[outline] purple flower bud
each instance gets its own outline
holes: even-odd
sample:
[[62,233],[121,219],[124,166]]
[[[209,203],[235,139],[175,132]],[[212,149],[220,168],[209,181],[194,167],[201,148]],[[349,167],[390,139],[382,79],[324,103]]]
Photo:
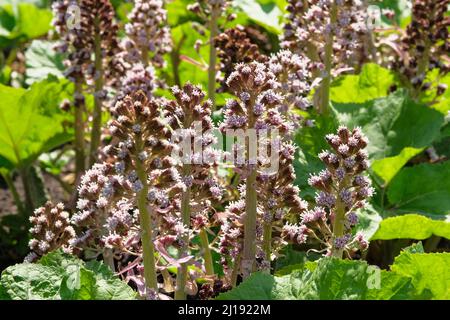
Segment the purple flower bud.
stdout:
[[322,191],[316,195],[315,200],[318,205],[330,208],[334,206],[336,202],[336,200],[335,196],[329,193]]
[[254,107],[253,112],[256,116],[260,116],[264,112],[264,108],[262,104],[260,103],[255,103]]
[[344,249],[345,247],[348,243],[351,238],[351,234],[347,233],[349,234],[346,234],[341,237],[339,237],[335,238],[334,243],[335,248],[338,249]]
[[250,100],[250,94],[247,92],[242,92],[240,95],[240,99],[244,102],[246,102]]
[[347,212],[346,218],[348,223],[350,227],[356,225],[358,222],[358,217],[356,213],[354,212],[349,212],[348,214]]
[[343,189],[340,193],[340,197],[342,201],[347,207],[351,207],[352,205],[353,200],[352,193],[349,189]]
[[140,192],[143,188],[143,184],[142,183],[139,179],[135,181],[132,184],[132,190],[136,193]]

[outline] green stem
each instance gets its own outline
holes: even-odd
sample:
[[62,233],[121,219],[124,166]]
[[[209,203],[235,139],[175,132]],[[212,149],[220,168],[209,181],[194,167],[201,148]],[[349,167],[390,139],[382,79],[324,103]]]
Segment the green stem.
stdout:
[[181,83],[179,71],[179,66],[181,62],[180,55],[180,51],[187,37],[184,33],[183,33],[182,37],[175,47],[172,50],[170,54],[171,61],[172,65],[172,71],[175,85],[181,87]]
[[230,281],[230,283],[233,288],[236,287],[237,283],[237,277],[240,269],[241,261],[241,254],[239,254],[236,258]]
[[[187,278],[187,264],[183,263],[178,269],[176,282],[175,300],[186,300],[186,294],[185,290]],[[190,220],[191,212],[190,208],[191,194],[191,189],[188,187],[182,194],[181,205],[182,221],[185,226],[190,229]],[[183,244],[181,252],[186,254],[189,250],[189,234],[185,234],[183,241]],[[183,176],[190,176],[191,172],[191,164],[183,164]]]
[[115,268],[114,261],[113,253],[112,249],[106,248],[104,248],[103,255],[103,260],[105,264],[109,266],[112,271],[115,272]]
[[214,269],[212,256],[209,242],[208,237],[208,235],[205,229],[202,229],[199,234],[202,248],[203,250],[203,257],[205,262],[205,266],[206,274],[209,275],[214,275]]
[[257,203],[256,182],[257,172],[255,167],[250,173],[246,181],[246,210],[244,222],[244,244],[242,262],[242,272],[244,279],[248,277],[254,270],[255,266],[256,240],[256,232],[257,210]]
[[98,149],[100,145],[101,137],[102,113],[102,98],[100,98],[98,94],[103,91],[103,68],[102,61],[103,61],[101,44],[100,25],[100,21],[99,17],[96,17],[94,22],[95,34],[94,42],[95,50],[95,90],[96,94],[94,98],[93,123],[92,122],[91,142],[89,160],[90,166],[96,163]]
[[142,190],[138,192],[138,205],[140,222],[141,232],[141,239],[143,251],[144,273],[145,282],[147,287],[156,291],[158,291],[158,287],[155,258],[155,250],[152,235],[153,223],[150,209],[147,205],[148,185],[146,172],[142,163],[138,156],[142,149],[143,141],[138,136],[136,139],[136,150],[135,161],[137,174],[143,186]]
[[[422,57],[419,61],[418,66],[418,75],[425,75],[429,68],[429,57],[432,44],[430,40],[431,39],[425,38],[424,41],[425,41],[424,48],[425,46],[423,53],[422,52]],[[434,9],[434,8],[430,11],[430,16],[434,16],[436,13]]]
[[54,174],[47,172],[48,176],[55,180],[55,181],[59,183],[59,184],[68,195],[72,194],[73,190],[72,186],[67,183],[64,181],[62,179],[59,175],[55,174]]
[[266,260],[270,262],[271,260],[271,252],[272,232],[272,227],[271,223],[265,223],[263,229],[263,250],[265,254]]
[[185,289],[187,278],[187,265],[185,264],[181,264],[179,268],[178,268],[176,280],[176,286],[175,297],[174,295],[175,300],[186,300],[186,294]]
[[372,57],[372,61],[376,63],[377,64],[381,64],[380,59],[378,59],[377,52],[377,48],[375,44],[375,38],[374,33],[372,29],[369,29],[368,42],[369,51],[370,51]]
[[141,58],[144,68],[148,67],[149,65],[149,58],[148,49],[145,47],[144,46],[141,50]]
[[82,86],[81,81],[76,81],[75,86],[75,120],[74,118],[75,124],[75,168],[75,180],[77,184],[81,176],[85,170],[85,141],[84,136],[85,132],[84,121],[84,100],[85,99],[81,98],[82,94]]
[[340,183],[337,194],[336,206],[335,215],[333,223],[333,237],[332,242],[333,240],[332,249],[332,256],[337,258],[342,259],[343,255],[343,248],[336,248],[335,245],[334,240],[343,236],[345,231],[345,205],[340,198],[341,191],[345,189],[348,184],[348,178],[344,178],[344,180]]
[[432,235],[426,242],[424,246],[425,253],[426,252],[432,252],[436,250],[442,238],[438,236]]
[[218,8],[213,8],[211,13],[210,26],[210,37],[209,41],[210,45],[209,55],[208,78],[208,96],[212,103],[212,107],[214,111],[216,104],[215,94],[216,92],[216,74],[217,54],[215,44],[215,38],[218,33],[218,24],[217,22],[220,12]]
[[13,196],[14,201],[17,207],[19,212],[22,213],[24,212],[24,208],[18,192],[14,184],[10,174],[9,172],[3,172],[1,173],[7,185]]
[[35,203],[34,203],[29,181],[28,168],[24,167],[26,168],[21,168],[19,169],[19,173],[24,190],[25,198],[25,212],[29,212],[31,213],[35,207]]
[[[113,250],[114,249],[103,246],[102,251],[103,261],[105,265],[109,267],[111,271],[115,272],[115,268]],[[99,211],[98,217],[99,215],[99,225],[107,225],[108,213],[109,210],[101,210],[101,215]],[[102,228],[101,231],[101,236],[105,237],[106,235],[107,237],[108,232],[107,228]]]
[[[333,229],[334,239],[342,237],[344,234],[345,212],[344,208],[341,202],[340,204],[337,204],[336,209],[335,216],[333,224]],[[336,257],[337,258],[342,259],[343,253],[343,249],[341,248],[336,248],[334,243],[333,242],[332,249],[332,256]]]
[[[330,94],[331,74],[333,57],[333,47],[334,35],[331,29],[328,35],[327,35],[325,47],[325,56],[324,60],[325,68],[325,73],[320,89],[320,104],[317,111],[321,114],[328,114],[329,110]],[[330,18],[330,22],[333,27],[336,24],[337,18],[337,6],[334,0],[331,7]]]
[[[244,279],[248,277],[255,269],[256,239],[257,206],[257,196],[256,187],[257,169],[255,165],[251,170],[246,180],[245,208],[244,227],[244,236],[243,251],[241,263],[241,271]],[[254,113],[252,111],[257,97],[251,96],[249,105],[247,108],[249,115],[249,130],[254,129],[255,121]],[[256,141],[251,141],[250,136],[246,142],[247,162],[249,162],[254,155],[252,153],[252,145],[250,145]]]
[[166,292],[173,292],[174,290],[172,282],[172,278],[168,270],[167,269],[163,269],[162,268],[161,273],[163,277],[164,285],[164,287],[163,287]]
[[[430,41],[427,39],[425,41],[425,47],[423,52],[422,57],[419,61],[418,69],[418,73],[417,76],[422,76],[422,74],[425,78],[427,72],[429,68],[429,57],[430,53],[431,45]],[[421,92],[421,88],[419,88],[414,90],[411,94],[415,100],[418,98]],[[408,79],[409,81],[412,79]]]

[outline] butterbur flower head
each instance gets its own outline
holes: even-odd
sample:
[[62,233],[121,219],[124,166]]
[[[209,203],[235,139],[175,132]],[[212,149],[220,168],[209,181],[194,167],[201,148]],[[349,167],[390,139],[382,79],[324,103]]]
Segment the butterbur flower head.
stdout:
[[[312,175],[308,181],[310,185],[318,190],[315,200],[317,205],[315,209],[304,214],[302,222],[319,230],[328,243],[330,254],[340,250],[349,250],[356,240],[352,241],[351,230],[358,222],[356,210],[366,207],[366,199],[370,198],[374,192],[369,178],[363,174],[368,168],[367,153],[364,149],[369,143],[359,127],[351,130],[341,125],[335,134],[328,134],[325,138],[332,151],[323,151],[319,154],[319,158],[325,165],[326,169],[315,175]],[[344,233],[330,237],[329,230],[334,233],[333,226],[341,222]],[[315,222],[321,219],[330,225],[327,229]],[[315,218],[315,211],[320,218]],[[333,223],[337,218],[339,222]]]
[[302,219],[302,223],[305,224],[316,222],[323,221],[327,218],[327,214],[324,208],[320,207],[315,207],[314,209],[304,212],[301,217]]
[[122,79],[122,84],[116,100],[123,99],[125,96],[130,95],[134,92],[143,91],[149,99],[152,97],[155,86],[154,79],[155,81],[155,72],[152,66],[145,67],[140,63],[138,63],[133,65],[131,69],[127,70],[125,75]]
[[[95,165],[85,173],[81,180],[79,188],[78,212],[72,218],[73,223],[81,229],[90,231],[93,236],[78,240],[77,245],[82,246],[89,244],[82,241],[96,241],[88,245],[100,246],[105,245],[118,249],[129,248],[137,245],[133,238],[138,237],[137,216],[137,196],[147,185],[149,190],[147,198],[148,204],[154,207],[156,211],[168,207],[167,195],[179,182],[179,177],[173,173],[172,162],[170,158],[170,149],[168,141],[170,135],[163,117],[161,106],[164,102],[148,96],[147,92],[139,89],[122,98],[110,109],[112,117],[108,125],[113,139],[104,152],[105,156],[104,162]],[[138,174],[138,164],[144,168],[143,177]]]
[[30,230],[32,238],[29,243],[29,246],[32,252],[26,259],[29,263],[51,251],[61,248],[67,252],[71,251],[70,243],[75,237],[75,231],[71,225],[68,212],[64,210],[64,205],[61,203],[55,205],[49,201],[42,207],[36,209],[30,219],[32,226]]
[[220,91],[226,91],[228,88],[226,84],[226,80],[233,71],[236,64],[241,63],[248,63],[255,61],[263,63],[267,61],[268,58],[264,55],[260,53],[257,45],[251,42],[246,33],[244,27],[238,25],[237,27],[228,29],[216,37],[214,43],[217,49],[217,54],[220,59],[220,70],[223,74],[217,79],[221,86]]
[[[216,201],[220,200],[223,194],[223,189],[216,178],[212,174],[211,170],[217,166],[217,161],[219,158],[219,151],[214,148],[216,140],[211,131],[214,127],[211,117],[212,109],[212,105],[211,101],[204,98],[206,96],[201,87],[188,83],[180,88],[176,86],[171,89],[175,99],[169,102],[165,107],[165,111],[164,116],[171,125],[171,129],[177,132],[171,136],[171,142],[178,154],[178,160],[176,164],[181,173],[184,169],[187,163],[190,167],[191,174],[184,175],[180,179],[185,188],[189,188],[191,193],[192,204],[192,213],[200,213],[195,211],[209,206],[211,201]],[[185,148],[183,145],[190,146]]]
[[121,190],[125,187],[125,182],[121,176],[114,176],[115,171],[113,165],[106,163],[102,164],[96,164],[82,176],[78,189],[79,198],[77,202],[77,207],[78,211],[71,218],[73,224],[80,227],[96,226],[101,218],[98,213],[101,212],[108,206],[114,195],[120,194]]
[[245,92],[251,95],[251,98],[255,99],[258,95],[271,89],[275,89],[277,86],[275,75],[268,69],[266,65],[258,62],[252,62],[247,64],[241,63],[238,64],[228,78],[226,83],[232,93],[238,96]]
[[[86,81],[91,84],[100,74],[101,70],[97,70],[93,58],[97,44],[96,42],[99,37],[100,40],[101,60],[104,80],[112,85],[116,85],[117,80],[124,71],[123,67],[117,57],[120,50],[117,39],[118,26],[114,21],[114,9],[109,0],[82,0],[75,2],[80,13],[79,21],[72,21],[68,10],[70,6],[73,6],[73,2],[69,0],[61,0],[53,2],[52,6],[55,18],[52,22],[61,38],[61,42],[57,49],[63,53],[68,53],[67,58],[67,63],[68,67],[65,73],[68,79],[74,82],[83,83]],[[106,98],[105,92],[97,92],[94,94],[98,97]]]
[[306,226],[307,225],[299,224],[300,225],[287,223],[283,226],[282,231],[282,233],[284,237],[288,237],[289,238],[293,241],[299,244],[305,243],[307,239],[309,230]]
[[316,77],[320,65],[324,63],[325,50],[328,34],[333,33],[334,37],[333,52],[333,63],[335,70],[344,67],[353,66],[364,62],[365,57],[369,55],[367,50],[368,36],[369,34],[366,21],[368,20],[367,5],[364,1],[354,0],[348,0],[337,2],[336,21],[332,23],[332,11],[333,1],[313,0],[288,0],[287,13],[287,21],[284,26],[284,32],[281,38],[281,46],[285,49],[289,49],[295,53],[309,57],[314,62],[310,66]]
[[358,217],[356,213],[352,211],[348,213],[347,212],[346,217],[348,224],[350,227],[356,225],[358,221]]
[[283,100],[279,108],[282,113],[289,116],[294,125],[302,122],[302,119],[292,111],[295,109],[306,110],[312,105],[308,98],[309,93],[313,87],[311,81],[311,61],[307,58],[293,53],[289,50],[282,50],[272,56],[268,62],[268,67],[275,75],[279,85],[276,91],[281,94]]
[[220,16],[227,8],[230,2],[229,0],[200,0],[195,3],[187,6],[187,9],[205,20],[208,20],[214,10],[217,16]]
[[292,128],[286,124],[284,116],[279,113],[277,109],[281,103],[283,98],[275,90],[278,86],[275,75],[270,71],[266,65],[258,62],[252,62],[247,64],[241,63],[236,65],[234,70],[227,79],[226,83],[229,89],[238,99],[228,101],[224,113],[224,121],[219,128],[224,132],[228,129],[257,129],[258,133],[266,130],[277,129],[284,133]]
[[336,197],[332,194],[327,192],[325,192],[322,191],[318,193],[315,198],[316,203],[320,206],[331,208],[335,205],[336,201]]
[[125,30],[128,37],[123,46],[128,53],[125,59],[132,63],[148,61],[148,55],[150,55],[151,63],[156,67],[162,67],[164,63],[163,55],[171,50],[171,41],[170,30],[167,25],[167,13],[163,6],[164,2],[161,0],[136,0],[135,5],[128,17],[129,21],[125,26]]
[[[447,56],[450,49],[449,40],[449,33],[450,19],[445,16],[448,9],[448,0],[438,1],[415,0],[413,3],[411,21],[399,42],[394,61],[391,66],[400,73],[405,81],[410,83],[415,91],[414,95],[418,92],[426,90],[430,87],[430,83],[425,81],[427,72],[433,69],[437,69],[441,77],[448,73],[450,69],[449,63],[443,57]],[[444,93],[446,88],[438,84],[436,91],[436,96],[440,96]]]

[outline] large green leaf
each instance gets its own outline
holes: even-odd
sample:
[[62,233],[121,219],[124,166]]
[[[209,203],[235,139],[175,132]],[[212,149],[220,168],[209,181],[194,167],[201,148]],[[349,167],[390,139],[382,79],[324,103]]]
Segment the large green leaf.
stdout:
[[332,258],[323,258],[315,264],[310,262],[295,270],[291,274],[278,277],[262,273],[254,274],[236,288],[219,296],[218,300],[242,300],[253,299],[276,300],[309,299],[307,300],[328,299],[348,300],[375,299],[387,300],[392,299],[411,299],[420,298],[424,296],[416,296],[412,286],[410,278],[373,267],[362,261],[339,260]]
[[400,216],[387,218],[381,222],[378,229],[371,239],[372,240],[408,239],[423,240],[433,236],[433,235],[450,239],[450,222],[432,220],[421,215],[413,214],[407,214]]
[[387,97],[369,101],[362,104],[350,103],[344,104],[336,103],[333,105],[336,116],[339,122],[352,128],[358,126],[360,126],[369,139],[368,151],[371,159],[382,159],[399,155],[405,147],[421,148],[428,147],[439,135],[440,129],[444,121],[444,116],[439,112],[430,108],[423,104],[418,103],[409,98],[404,90],[399,90]]
[[19,300],[52,299],[57,299],[61,281],[61,275],[58,274],[54,268],[51,268],[37,264],[20,264],[8,268],[3,271],[0,281],[0,284],[6,294],[6,299]]
[[277,271],[291,265],[299,264],[303,264],[308,261],[312,261],[317,259],[321,256],[313,252],[307,253],[303,251],[298,251],[294,249],[291,245],[289,245],[282,249],[276,261],[275,268]]
[[269,274],[259,272],[251,275],[247,280],[242,283],[236,288],[228,292],[220,294],[216,299],[219,300],[272,300],[273,296],[272,292],[276,286],[276,282],[277,278]]
[[246,0],[236,0],[232,3],[247,15],[250,20],[262,26],[268,30],[274,33],[281,33],[282,29],[281,22],[282,12],[276,1],[268,1]]
[[420,153],[424,148],[419,148],[405,147],[397,156],[387,157],[382,159],[374,160],[371,165],[372,170],[378,177],[382,179],[384,184],[388,185],[392,179],[410,159]]
[[[440,135],[440,130],[444,122],[443,114],[423,104],[415,102],[407,96],[406,91],[400,90],[385,97],[381,97],[387,94],[389,86],[393,83],[393,76],[390,72],[370,63],[364,67],[362,73],[357,76],[344,76],[334,84],[334,94],[332,92],[334,120],[327,117],[320,116],[316,118],[316,126],[309,128],[302,128],[294,140],[299,147],[299,152],[294,164],[296,171],[296,183],[302,190],[303,197],[312,196],[315,192],[306,183],[309,174],[323,169],[323,164],[318,160],[317,155],[321,150],[329,148],[323,137],[327,134],[335,131],[338,122],[351,128],[360,126],[369,139],[368,152],[372,163],[371,172],[383,186],[387,185],[411,158],[433,143]],[[350,101],[364,101],[361,103],[355,103]],[[374,83],[382,83],[373,86]]]
[[303,269],[304,265],[310,262],[320,259],[323,256],[319,253],[313,252],[297,251],[291,246],[287,246],[280,252],[275,264],[275,275],[278,276],[289,274],[293,271],[299,269]]
[[[430,88],[426,91],[422,92],[420,97],[422,101],[430,104],[432,108],[436,109],[446,115],[450,110],[450,73],[443,75],[440,74],[440,69],[433,69],[427,73],[426,79],[424,81],[430,84]],[[443,85],[447,86],[447,90],[441,95],[437,96],[439,85]]]
[[444,122],[444,117],[442,113],[430,108],[424,104],[418,103],[409,98],[404,90],[400,90],[386,97],[368,101],[361,104],[348,103],[344,104],[334,103],[334,111],[339,122],[352,128],[359,125],[370,141],[367,148],[370,158],[373,162],[372,173],[380,179],[383,185],[387,185],[404,165],[414,156],[433,143],[440,135],[440,129]]
[[187,0],[179,0],[177,1],[171,1],[166,4],[166,9],[168,12],[168,22],[170,26],[174,27],[187,22],[192,21],[197,19],[196,15],[187,9],[187,5],[195,3],[195,1]]
[[450,253],[431,253],[427,254],[423,253],[418,253],[402,252],[395,260],[391,268],[395,273],[412,278],[412,283],[419,294],[423,293],[432,292],[432,299],[450,299],[450,274],[449,270],[450,262]]
[[26,166],[36,159],[40,154],[71,140],[72,134],[66,130],[63,124],[68,118],[68,115],[62,112],[59,108],[59,104],[63,97],[67,97],[67,92],[72,86],[66,81],[59,81],[53,78],[35,84],[28,90],[18,89],[0,85],[0,156],[11,165],[15,167],[22,166]]
[[40,8],[45,8],[50,6],[51,0],[0,0],[0,6],[5,6],[3,5],[9,4],[15,6],[19,4],[20,3],[28,3],[33,4],[39,7]]
[[63,56],[55,51],[53,48],[55,43],[41,40],[34,40],[25,53],[26,69],[26,83],[30,85],[35,82],[45,79],[51,74],[59,78],[64,78],[63,72],[65,68],[63,64]]
[[358,209],[357,213],[358,217],[358,222],[355,228],[355,232],[361,232],[364,236],[365,239],[371,239],[374,234],[376,233],[379,228],[380,223],[383,219],[383,213],[381,209],[369,203],[366,207],[362,209]]
[[0,47],[9,46],[15,42],[12,41],[25,41],[45,35],[51,28],[52,12],[46,8],[38,8],[34,3],[21,2],[12,4],[4,3],[0,5]]
[[426,163],[410,167],[404,168],[393,178],[387,191],[387,195],[390,202],[395,210],[408,213],[415,212],[439,219],[445,219],[445,216],[450,214],[450,161],[446,161],[441,163],[431,164]]
[[342,76],[333,81],[330,90],[330,99],[335,103],[363,103],[378,98],[385,97],[387,96],[392,85],[396,84],[395,76],[393,72],[376,64],[370,63],[363,66],[359,75],[348,75]]
[[136,298],[136,293],[125,283],[115,276],[109,268],[96,261],[92,261],[86,264],[82,261],[75,257],[57,251],[44,256],[38,263],[34,264],[27,263],[14,265],[6,269],[2,274],[0,281],[0,285],[3,289],[1,299],[8,299],[21,300],[30,299],[52,299],[75,300],[128,300]]
[[136,298],[136,293],[124,282],[120,281],[113,273],[109,267],[97,261],[91,261],[86,264],[86,268],[93,272],[96,283],[93,293],[96,299],[101,300],[128,300]]

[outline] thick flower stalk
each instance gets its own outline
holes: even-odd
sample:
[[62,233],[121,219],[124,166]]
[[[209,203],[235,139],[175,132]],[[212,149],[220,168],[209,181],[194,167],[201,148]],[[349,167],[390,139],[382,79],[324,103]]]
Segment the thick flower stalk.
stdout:
[[262,230],[261,245],[261,251],[257,255],[258,259],[259,269],[270,270],[270,264],[272,260],[286,243],[281,236],[283,226],[286,224],[290,217],[294,218],[299,216],[307,210],[308,206],[307,202],[303,200],[299,197],[299,188],[294,186],[295,174],[293,164],[296,147],[290,142],[284,142],[281,147],[278,154],[279,162],[279,167],[277,171],[273,173],[259,173],[257,180],[257,187],[258,201],[261,213],[260,221],[261,225],[259,226]]
[[140,62],[146,67],[150,65],[161,68],[164,64],[163,54],[171,51],[172,42],[171,40],[170,29],[167,24],[167,12],[163,7],[165,3],[161,0],[135,0],[133,9],[128,17],[129,21],[124,28],[127,36],[122,45],[125,50],[125,60],[132,64]]
[[329,102],[329,89],[332,75],[337,74],[342,70],[360,64],[363,59],[360,55],[367,53],[363,49],[369,33],[367,26],[367,4],[359,0],[289,0],[287,8],[288,13],[281,45],[284,49],[289,49],[294,53],[308,57],[313,62],[312,67],[313,77],[321,79],[321,86],[316,99],[316,106],[321,113],[327,113]]
[[[179,242],[183,255],[179,258],[183,258],[189,255],[190,235],[194,232],[199,234],[202,246],[206,274],[214,275],[211,252],[208,239],[207,230],[210,219],[208,215],[211,209],[211,203],[219,201],[222,197],[223,191],[214,174],[220,154],[212,147],[216,143],[216,139],[212,132],[213,124],[211,117],[211,111],[212,104],[210,100],[204,100],[205,95],[201,88],[188,83],[181,88],[176,86],[172,88],[172,92],[176,99],[164,107],[166,119],[173,132],[171,139],[173,150],[178,156],[178,167],[184,187],[178,199],[179,205],[174,205],[175,210],[181,212],[181,221],[188,231]],[[181,263],[177,275],[177,288],[175,294],[175,299],[185,299],[186,295],[185,290],[187,274],[187,263]]]
[[263,63],[269,59],[265,55],[261,54],[257,45],[251,42],[250,38],[246,34],[245,29],[241,26],[236,26],[238,27],[227,29],[216,37],[214,45],[216,45],[217,55],[220,60],[220,70],[222,74],[218,74],[216,80],[219,82],[220,86],[219,90],[222,92],[227,90],[226,80],[234,70],[236,64],[241,63],[249,63],[255,61]]
[[[449,72],[450,66],[443,57],[447,57],[450,49],[449,40],[449,33],[450,21],[449,17],[445,17],[450,0],[429,1],[425,0],[413,0],[412,19],[411,23],[407,27],[405,35],[401,38],[398,53],[392,67],[399,72],[403,80],[409,87],[413,96],[417,96],[420,91],[428,89],[431,84],[426,82],[426,76],[428,71],[437,68],[439,71],[439,76],[444,76]],[[438,95],[442,95],[447,88],[444,84],[437,84],[437,91]]]
[[25,259],[25,261],[33,262],[47,253],[62,247],[65,252],[71,252],[71,248],[70,245],[75,237],[75,231],[70,224],[69,213],[64,210],[64,206],[61,202],[56,205],[48,201],[43,207],[36,209],[30,219],[32,225],[30,232],[33,238],[30,240],[29,245],[31,252]]
[[217,52],[215,44],[215,40],[219,32],[218,21],[221,16],[226,10],[229,4],[229,0],[202,0],[188,6],[188,9],[196,14],[206,22],[210,31],[209,46],[210,49],[209,54],[208,79],[208,97],[211,101],[213,105],[215,109],[216,98],[215,100],[216,86],[217,62]]
[[[97,152],[100,145],[102,117],[102,107],[107,95],[106,91],[107,85],[114,85],[118,76],[124,71],[122,65],[116,56],[120,50],[117,41],[117,32],[118,28],[114,21],[115,12],[109,0],[82,0],[76,1],[63,0],[54,2],[53,7],[55,14],[54,25],[61,38],[62,42],[58,48],[61,53],[68,53],[66,76],[75,84],[75,121],[77,161],[77,174],[83,172],[85,167],[84,142],[85,129],[84,124],[84,116],[85,110],[83,94],[87,83],[94,95],[94,108],[92,116],[91,142],[89,156],[90,165],[96,162]],[[70,12],[75,6],[80,14],[72,16]]]
[[[79,212],[72,218],[76,224],[88,226],[90,231],[97,228],[102,235],[102,242],[108,246],[116,248],[120,251],[127,251],[127,244],[134,248],[135,232],[140,236],[146,286],[153,291],[158,291],[155,258],[155,247],[154,242],[158,234],[156,210],[162,210],[170,205],[168,199],[171,193],[178,194],[181,189],[177,174],[172,167],[173,163],[170,157],[170,149],[168,140],[170,133],[163,118],[159,104],[154,100],[149,100],[145,91],[138,91],[118,101],[112,111],[113,119],[109,124],[109,130],[113,138],[111,145],[105,147],[104,152],[109,158],[105,164],[97,165],[92,169],[101,172],[94,172],[88,171],[83,180],[79,192],[81,197],[78,203]],[[139,256],[141,252],[131,252]]]
[[[245,203],[244,228],[244,237],[243,250],[240,263],[241,272],[245,278],[256,269],[256,255],[261,256],[257,250],[257,241],[259,229],[258,224],[258,212],[259,208],[258,199],[258,179],[267,174],[272,174],[279,160],[276,156],[279,152],[282,138],[292,132],[293,126],[278,110],[284,98],[275,92],[279,85],[274,74],[270,71],[266,65],[258,62],[253,62],[248,64],[238,64],[233,72],[229,77],[227,81],[230,90],[238,99],[228,101],[225,110],[224,121],[221,125],[221,130],[229,137],[237,136],[238,139],[245,139],[234,144],[232,153],[235,157],[235,168],[245,181],[245,187],[241,191],[243,199],[240,203]],[[245,136],[239,137],[239,133]]]
[[[306,211],[308,207],[307,203],[299,197],[299,188],[293,185],[295,175],[292,163],[294,158],[295,148],[291,143],[285,142],[278,151],[279,163],[279,169],[275,172],[264,172],[264,165],[259,166],[256,185],[257,199],[257,208],[255,261],[257,270],[269,271],[272,259],[276,257],[278,252],[288,243],[284,238],[283,231],[288,220],[297,218]],[[221,227],[219,249],[222,256],[221,262],[229,285],[235,286],[237,278],[240,273],[240,263],[242,258],[244,243],[246,208],[245,198],[246,198],[244,186],[239,190],[243,197],[238,201],[231,203],[221,217]]]
[[[369,178],[364,175],[369,166],[365,149],[368,141],[358,127],[351,131],[341,125],[336,134],[327,134],[326,139],[333,151],[324,151],[319,154],[319,158],[327,166],[320,174],[310,176],[308,183],[318,190],[315,200],[316,206],[302,215],[302,226],[285,227],[285,233],[289,234],[291,238],[298,236],[299,231],[318,240],[326,246],[327,254],[341,259],[344,253],[354,249],[366,249],[368,244],[361,234],[352,235],[352,227],[357,224],[358,218],[356,211],[366,206],[366,199],[370,198],[374,192]],[[307,237],[302,237],[299,242],[305,242]],[[318,230],[321,235],[316,235]]]

